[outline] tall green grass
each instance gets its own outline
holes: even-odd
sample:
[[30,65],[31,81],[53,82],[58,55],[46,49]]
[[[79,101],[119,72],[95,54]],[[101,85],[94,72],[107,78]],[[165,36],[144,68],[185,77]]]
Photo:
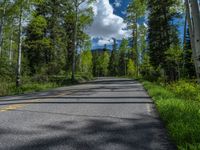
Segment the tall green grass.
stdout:
[[34,92],[42,91],[57,87],[70,85],[88,81],[89,80],[93,79],[93,77],[86,74],[77,73],[76,76],[76,81],[72,83],[71,79],[69,78],[71,77],[70,75],[66,76],[43,76],[39,75],[32,77],[23,77],[22,80],[23,83],[22,84],[19,88],[17,88],[14,81],[6,81],[0,78],[0,96],[12,95],[21,94],[27,93]]
[[55,83],[26,83],[22,85],[22,86],[18,88],[16,87],[14,82],[8,82],[10,83],[2,82],[0,84],[0,96],[12,95],[21,94],[33,92],[36,92],[45,90],[53,88],[60,86],[59,85]]
[[[179,150],[200,150],[200,102],[195,100],[198,100],[198,85],[193,84],[191,85],[187,85],[187,87],[179,83],[173,83],[172,85],[164,86],[155,83],[147,82],[143,82],[144,86],[152,97],[156,105],[159,112],[160,116],[165,123],[170,135],[172,139],[177,145]],[[193,94],[197,92],[197,94],[193,95]],[[189,83],[184,83],[187,84]]]

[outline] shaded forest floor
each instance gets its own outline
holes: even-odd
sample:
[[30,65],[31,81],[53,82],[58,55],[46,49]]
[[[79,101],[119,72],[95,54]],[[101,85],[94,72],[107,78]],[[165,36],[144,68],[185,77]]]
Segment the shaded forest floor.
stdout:
[[200,86],[194,83],[190,83],[185,81],[179,81],[179,82],[168,85],[161,85],[161,84],[144,81],[143,84],[154,101],[161,118],[164,122],[172,139],[177,145],[179,150],[199,150],[200,148],[200,93]]

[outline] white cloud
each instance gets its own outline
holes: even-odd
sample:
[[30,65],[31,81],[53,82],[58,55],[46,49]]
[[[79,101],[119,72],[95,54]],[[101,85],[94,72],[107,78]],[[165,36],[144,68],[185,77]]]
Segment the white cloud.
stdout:
[[119,0],[115,0],[114,5],[116,7],[121,7],[121,2],[123,1]]
[[124,15],[128,14],[127,13],[126,9],[125,11],[121,11],[122,14]]
[[114,44],[113,43],[113,40],[109,39],[99,39],[97,43],[99,46],[110,45]]
[[114,11],[112,6],[109,2],[109,0],[96,0],[98,1],[93,4],[94,16],[94,20],[93,24],[89,27],[88,27],[87,31],[92,37],[93,38],[100,38],[99,44],[102,44],[109,40],[113,38],[120,40],[120,39],[128,37],[129,33],[129,32],[127,29],[127,24],[125,23],[123,18],[114,14]]

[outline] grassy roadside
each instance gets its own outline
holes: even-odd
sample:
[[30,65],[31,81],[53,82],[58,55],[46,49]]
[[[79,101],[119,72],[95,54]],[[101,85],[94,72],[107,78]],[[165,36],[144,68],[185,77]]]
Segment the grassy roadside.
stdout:
[[144,86],[147,90],[150,95],[153,99],[155,103],[160,116],[164,122],[172,139],[177,145],[179,150],[200,150],[200,102],[195,99],[193,95],[191,95],[191,99],[183,95],[188,95],[189,92],[182,90],[186,94],[179,95],[176,90],[175,90],[169,86],[168,87],[164,86],[158,84],[145,81],[143,83]]
[[23,84],[20,88],[16,88],[15,84],[14,82],[6,83],[4,82],[0,84],[0,96],[14,95],[21,94],[29,93],[33,92],[37,92],[46,90],[54,88],[59,87],[59,85],[55,83],[52,82],[48,83],[27,83]]
[[28,79],[21,80],[25,83],[22,83],[21,87],[17,88],[15,84],[15,82],[8,82],[0,80],[0,96],[15,95],[19,94],[23,94],[35,92],[43,91],[59,87],[63,86],[67,86],[77,84],[88,81],[93,79],[91,76],[90,78],[79,75],[76,75],[76,81],[72,83],[70,79],[66,79],[66,77],[59,77],[52,80],[46,81],[32,81],[30,78]]

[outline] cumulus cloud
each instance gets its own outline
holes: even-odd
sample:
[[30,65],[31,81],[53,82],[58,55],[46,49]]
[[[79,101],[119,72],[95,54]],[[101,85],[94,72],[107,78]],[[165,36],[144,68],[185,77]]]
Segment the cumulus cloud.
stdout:
[[96,0],[98,1],[93,4],[94,16],[94,20],[93,24],[89,27],[88,27],[87,31],[92,37],[93,38],[98,38],[100,39],[98,43],[100,45],[108,43],[108,44],[111,42],[109,42],[112,38],[116,38],[118,40],[125,38],[129,36],[129,32],[127,29],[127,24],[125,23],[123,18],[114,14],[114,11],[112,6],[109,2],[109,0]]
[[121,2],[123,1],[119,0],[115,0],[114,5],[116,7],[121,7]]
[[99,46],[109,45],[113,44],[113,40],[109,39],[99,39],[97,43]]

